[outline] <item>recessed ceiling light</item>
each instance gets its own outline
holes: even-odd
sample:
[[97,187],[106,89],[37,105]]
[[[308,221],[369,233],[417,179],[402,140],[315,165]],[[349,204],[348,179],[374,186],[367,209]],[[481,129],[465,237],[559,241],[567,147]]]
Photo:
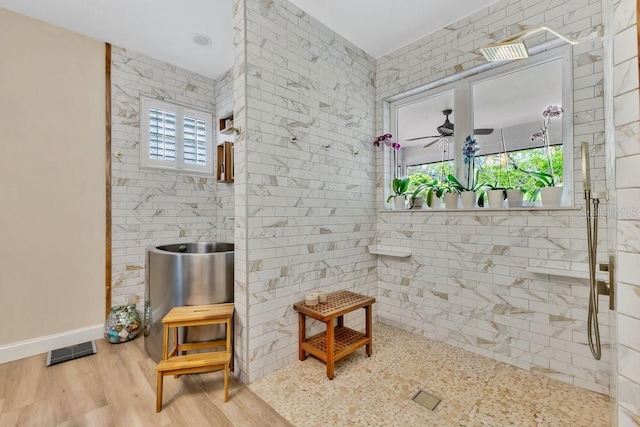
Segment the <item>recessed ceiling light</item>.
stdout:
[[199,33],[193,33],[195,34],[191,34],[191,39],[198,45],[203,46],[207,46],[211,44],[212,42],[211,38],[206,35]]

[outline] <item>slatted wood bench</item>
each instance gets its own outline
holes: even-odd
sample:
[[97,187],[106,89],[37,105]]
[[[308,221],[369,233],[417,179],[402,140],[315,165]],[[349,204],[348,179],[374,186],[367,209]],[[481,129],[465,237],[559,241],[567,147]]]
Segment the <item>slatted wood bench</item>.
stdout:
[[[313,306],[307,305],[304,301],[294,304],[294,308],[299,314],[299,360],[304,361],[309,353],[326,363],[327,378],[333,379],[335,374],[335,362],[340,359],[352,353],[361,347],[366,345],[366,353],[369,357],[372,353],[372,305],[375,301],[375,298],[344,290],[328,294],[326,302]],[[344,326],[344,315],[364,307],[366,327],[365,334]],[[306,336],[306,320],[307,316],[322,322],[326,323],[326,331],[308,338]],[[333,322],[337,318],[337,327]]]
[[[164,331],[163,346],[163,358],[157,366],[156,412],[160,412],[162,408],[163,380],[165,375],[180,375],[224,370],[224,402],[228,402],[228,391],[229,371],[232,364],[232,348],[231,343],[234,306],[232,303],[175,307],[163,318]],[[213,325],[215,324],[225,324],[225,339],[194,343],[179,343],[178,336],[179,327]],[[220,347],[224,347],[224,351],[212,351],[199,353],[185,354],[185,352]],[[172,346],[170,351],[170,335],[172,335]]]

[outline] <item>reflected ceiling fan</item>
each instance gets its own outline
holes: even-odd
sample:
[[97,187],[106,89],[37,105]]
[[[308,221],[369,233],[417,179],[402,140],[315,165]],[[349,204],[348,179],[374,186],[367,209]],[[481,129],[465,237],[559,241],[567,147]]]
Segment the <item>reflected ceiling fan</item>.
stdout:
[[[442,139],[454,135],[454,124],[450,122],[449,117],[453,110],[451,109],[446,109],[441,112],[446,116],[445,122],[441,125],[437,127],[438,135],[425,136],[407,139],[406,141],[413,141],[423,139],[433,138],[437,138],[436,140],[425,145],[424,148],[427,148],[433,145]],[[488,135],[494,132],[494,128],[483,128],[481,129],[474,129],[474,135]]]

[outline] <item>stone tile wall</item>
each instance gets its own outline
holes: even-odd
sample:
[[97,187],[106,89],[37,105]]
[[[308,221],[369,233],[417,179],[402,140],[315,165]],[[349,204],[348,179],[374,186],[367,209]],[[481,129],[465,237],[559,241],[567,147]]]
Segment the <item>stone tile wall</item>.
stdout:
[[[606,299],[601,304],[601,331],[605,348],[601,362],[593,359],[587,345],[586,325],[588,290],[586,281],[525,273],[526,267],[543,266],[572,271],[587,271],[585,218],[581,210],[555,211],[509,211],[381,213],[378,218],[378,243],[412,248],[413,256],[404,260],[382,257],[378,258],[379,291],[378,320],[503,361],[602,393],[609,392],[610,322]],[[377,134],[389,131],[389,119],[384,100],[485,63],[478,47],[535,25],[546,24],[566,34],[585,36],[602,25],[602,3],[598,0],[581,0],[568,2],[523,0],[506,0],[498,2],[379,59],[376,74]],[[574,195],[576,207],[583,205],[580,177],[580,142],[588,141],[592,160],[592,175],[597,191],[605,189],[604,121],[602,40],[592,39],[573,47],[574,101]],[[377,199],[381,207],[386,190],[388,155],[377,157]],[[608,245],[606,220],[601,220],[599,260],[605,261]],[[555,38],[544,34],[526,38],[529,47]]]
[[142,55],[113,46],[112,54],[112,154],[121,153],[122,157],[112,157],[112,305],[136,302],[141,311],[144,299],[146,251],[148,247],[169,243],[216,240],[216,183],[213,175],[201,175],[140,168],[139,134],[139,108],[141,95],[190,106],[214,114],[214,80]]
[[235,368],[236,374],[245,383],[249,382],[248,371],[248,362],[249,358],[248,345],[248,285],[247,276],[248,272],[247,255],[248,242],[247,235],[247,206],[246,202],[247,186],[247,156],[246,143],[247,115],[246,108],[247,104],[246,47],[245,39],[246,17],[245,0],[233,0],[233,46],[234,64],[232,68],[233,94],[234,126],[241,128],[241,132],[235,136],[234,149],[234,227],[235,269],[234,273],[235,327],[234,333],[235,341],[234,346],[236,363]]
[[[253,380],[295,360],[297,356],[297,316],[291,306],[312,289],[351,289],[371,295],[376,295],[375,257],[367,253],[367,245],[374,240],[376,219],[374,153],[371,146],[374,127],[374,59],[287,1],[239,0],[234,8],[234,26],[236,33],[234,80],[235,114],[241,118],[245,129],[237,139],[236,172],[236,249],[240,245],[246,258],[236,258],[246,270],[236,277],[238,287],[247,291],[248,320],[244,326],[248,329],[248,381]],[[363,323],[348,319],[355,327]]]
[[[233,243],[234,239],[234,213],[235,209],[234,198],[234,183],[217,183],[216,188],[216,227],[217,241]],[[223,117],[232,112],[234,100],[233,95],[233,76],[232,69],[215,79],[215,118],[217,124],[217,118]],[[218,134],[215,143],[218,145],[226,141],[235,141],[235,135],[228,135]]]
[[618,330],[617,351],[617,408],[618,426],[640,426],[640,244],[640,156],[640,112],[639,101],[640,97],[638,71],[638,49],[637,2],[630,0],[614,0],[613,5],[612,35],[613,39],[613,122],[615,146],[615,205],[617,252],[617,326]]

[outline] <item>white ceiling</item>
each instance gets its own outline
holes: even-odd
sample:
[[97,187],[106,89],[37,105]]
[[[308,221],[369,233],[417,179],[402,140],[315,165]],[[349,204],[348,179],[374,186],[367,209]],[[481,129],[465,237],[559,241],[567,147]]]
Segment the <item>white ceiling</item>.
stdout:
[[[228,70],[232,65],[232,12],[231,8],[232,0],[192,0],[186,1],[156,0],[0,0],[0,7],[5,8],[102,41],[137,52],[209,77],[216,77]],[[212,44],[204,47],[194,43],[190,36],[195,33],[205,34],[212,39]]]
[[[232,0],[192,0],[186,1],[158,0],[0,0],[0,7],[8,9],[102,41],[134,51],[210,77],[216,77],[228,70],[232,65]],[[296,5],[373,56],[378,57],[420,38],[492,3],[496,0],[360,0],[290,0]],[[203,47],[195,44],[190,37],[193,33],[203,33],[213,40],[211,46]]]
[[376,58],[380,57],[477,11],[498,0],[330,0],[289,0],[294,4]]

